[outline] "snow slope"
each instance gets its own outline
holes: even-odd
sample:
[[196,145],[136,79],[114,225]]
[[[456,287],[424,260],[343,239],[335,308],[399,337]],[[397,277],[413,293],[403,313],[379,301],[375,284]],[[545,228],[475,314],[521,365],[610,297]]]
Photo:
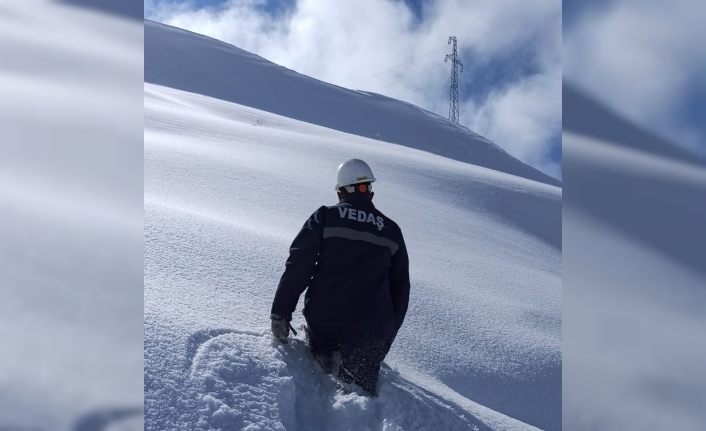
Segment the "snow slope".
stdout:
[[[145,310],[146,424],[152,430],[190,421],[181,417],[184,379],[183,365],[193,334],[212,329],[267,331],[269,306],[291,241],[301,224],[318,205],[336,201],[331,184],[338,162],[354,155],[368,160],[380,179],[376,185],[378,206],[402,225],[410,251],[413,290],[408,318],[387,360],[390,365],[437,380],[428,390],[456,393],[500,412],[547,429],[557,429],[560,418],[560,250],[557,245],[561,192],[555,187],[469,165],[408,148],[348,135],[242,106],[158,86],[145,85]],[[517,423],[488,411],[482,420],[498,429],[512,429]],[[299,429],[312,429],[306,418],[297,416]],[[404,429],[430,429],[432,421],[422,426]],[[297,312],[294,324],[304,321]]]
[[[561,429],[561,188],[403,146],[341,132],[225,100],[147,83],[145,89],[145,419],[146,429],[284,429],[293,430],[364,429],[407,430],[446,429]],[[407,319],[386,361],[379,399],[337,393],[328,377],[322,374],[306,355],[300,339],[287,346],[274,345],[269,337],[269,309],[292,239],[308,216],[320,205],[336,203],[333,185],[337,164],[351,156],[368,160],[377,176],[375,205],[399,223],[405,235],[411,262],[412,293]],[[147,22],[146,47],[154,46],[153,35],[159,31],[162,39],[177,37],[180,55],[193,55],[183,38],[206,39]],[[280,79],[294,86],[290,71],[273,67],[267,81],[244,75],[248,90],[256,94]],[[291,99],[302,90],[290,87],[286,93],[278,93],[280,105],[306,105],[307,100]],[[358,118],[324,110],[315,115],[357,124]],[[412,126],[418,117],[414,112],[405,117],[406,104],[389,105]],[[161,55],[148,47],[146,60],[154,71]],[[292,324],[300,328],[304,321],[299,309]],[[221,53],[231,58],[234,48],[222,45]],[[251,61],[252,56],[242,55],[232,61]]]
[[350,90],[316,80],[270,62],[258,56],[214,39],[146,20],[145,25],[145,81],[221,99],[349,133],[429,151],[450,158],[521,176],[550,184],[559,185],[558,181],[517,160],[493,143],[462,126],[451,124],[447,120],[411,104],[373,93]]

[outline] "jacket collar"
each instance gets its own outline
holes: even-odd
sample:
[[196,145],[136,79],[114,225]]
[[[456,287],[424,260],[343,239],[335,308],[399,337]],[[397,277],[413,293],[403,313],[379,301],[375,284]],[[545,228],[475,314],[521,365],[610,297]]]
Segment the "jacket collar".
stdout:
[[346,196],[342,201],[342,202],[356,206],[365,206],[374,207],[372,201],[369,197],[362,194],[353,193]]

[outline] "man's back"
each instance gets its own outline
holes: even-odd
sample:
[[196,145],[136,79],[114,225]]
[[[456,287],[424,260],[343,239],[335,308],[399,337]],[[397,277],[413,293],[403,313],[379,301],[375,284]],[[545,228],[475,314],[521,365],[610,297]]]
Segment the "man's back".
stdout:
[[317,267],[306,294],[304,313],[310,326],[337,330],[343,338],[358,338],[373,335],[392,339],[397,331],[395,313],[395,287],[390,278],[403,278],[407,271],[407,258],[402,235],[398,226],[374,207],[370,199],[361,195],[350,195],[337,205],[318,209],[323,223],[322,238]]

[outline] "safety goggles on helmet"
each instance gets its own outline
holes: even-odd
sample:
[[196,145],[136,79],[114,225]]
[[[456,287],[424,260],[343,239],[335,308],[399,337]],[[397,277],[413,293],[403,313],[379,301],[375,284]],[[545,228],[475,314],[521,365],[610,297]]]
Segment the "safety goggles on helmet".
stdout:
[[372,184],[370,183],[362,183],[358,184],[354,184],[341,187],[341,189],[342,189],[349,193],[371,193],[372,191]]

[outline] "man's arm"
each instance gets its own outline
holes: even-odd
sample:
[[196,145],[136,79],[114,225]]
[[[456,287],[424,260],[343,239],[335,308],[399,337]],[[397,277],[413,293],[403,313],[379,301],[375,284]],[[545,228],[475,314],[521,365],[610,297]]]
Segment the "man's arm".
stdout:
[[408,306],[410,288],[409,267],[409,263],[407,251],[405,243],[401,233],[400,232],[399,244],[399,248],[396,253],[392,256],[390,272],[390,286],[396,322],[396,329],[399,330],[404,320]]
[[290,321],[300,296],[309,284],[314,273],[321,245],[326,207],[321,207],[312,214],[294,240],[289,250],[290,254],[286,262],[285,270],[279,283],[272,306],[271,313],[286,321]]

